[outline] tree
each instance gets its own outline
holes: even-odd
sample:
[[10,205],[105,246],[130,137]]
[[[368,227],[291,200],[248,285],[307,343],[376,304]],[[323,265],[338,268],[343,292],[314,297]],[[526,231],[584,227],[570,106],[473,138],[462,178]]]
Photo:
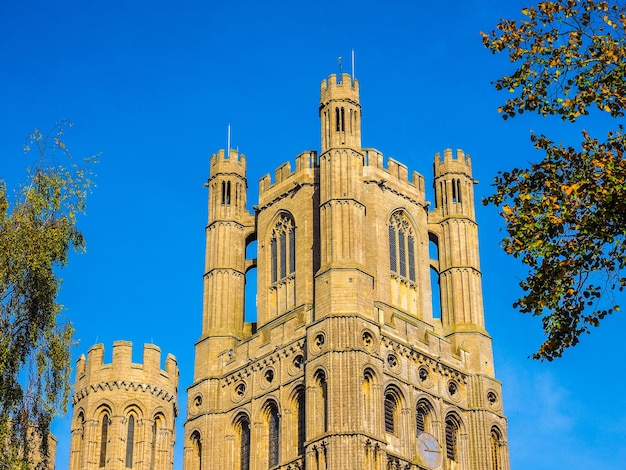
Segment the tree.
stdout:
[[498,110],[504,119],[515,117],[528,110],[542,116],[557,115],[565,121],[574,122],[590,114],[607,114],[617,119],[616,127],[602,139],[594,138],[584,130],[579,144],[565,146],[554,142],[544,135],[531,134],[533,146],[544,154],[543,159],[527,167],[499,173],[494,184],[496,192],[483,202],[500,206],[508,235],[501,243],[505,251],[522,261],[528,268],[528,276],[519,283],[525,294],[513,304],[522,312],[541,317],[546,340],[532,357],[551,361],[579,342],[580,337],[608,315],[619,310],[616,298],[626,285],[626,161],[624,157],[626,142],[622,125],[626,103],[626,5],[620,1],[570,0],[545,1],[522,10],[523,20],[502,20],[494,31],[482,34],[484,45],[495,54],[505,51],[516,68],[512,74],[503,76],[494,83],[496,90],[506,90],[512,94]]
[[58,271],[66,265],[71,250],[82,251],[86,245],[83,236],[76,226],[76,216],[85,211],[85,199],[92,186],[91,164],[95,162],[95,156],[86,159],[80,164],[71,163],[65,166],[58,162],[59,158],[71,159],[71,155],[63,140],[64,132],[72,124],[63,120],[46,134],[37,129],[28,138],[25,151],[35,150],[39,161],[28,172],[28,180],[11,197],[4,181],[0,180],[0,468],[24,469],[32,467],[32,457],[37,454],[46,456],[50,424],[53,417],[66,412],[70,389],[70,352],[73,330],[70,322],[62,316],[62,307],[57,301],[61,280]]

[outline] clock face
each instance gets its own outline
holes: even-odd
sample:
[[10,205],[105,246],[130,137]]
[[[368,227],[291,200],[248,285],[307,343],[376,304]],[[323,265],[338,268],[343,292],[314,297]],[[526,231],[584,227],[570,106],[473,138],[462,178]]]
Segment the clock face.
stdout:
[[423,431],[417,438],[417,452],[420,465],[430,469],[438,468],[442,465],[443,455],[442,448],[436,438],[430,434]]

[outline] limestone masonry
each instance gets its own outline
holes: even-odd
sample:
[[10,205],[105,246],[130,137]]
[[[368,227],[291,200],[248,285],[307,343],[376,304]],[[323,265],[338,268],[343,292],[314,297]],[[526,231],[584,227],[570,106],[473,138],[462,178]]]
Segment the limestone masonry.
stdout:
[[[241,153],[221,150],[210,159],[202,331],[196,345],[193,383],[188,387],[183,469],[265,470],[420,470],[508,470],[507,425],[503,412],[501,385],[495,378],[490,335],[485,330],[471,159],[460,150],[434,156],[434,205],[425,200],[425,177],[390,158],[385,165],[380,151],[361,147],[361,111],[358,80],[345,73],[322,81],[319,111],[321,123],[321,152],[306,151],[296,157],[294,169],[288,162],[260,181],[258,203],[251,214],[247,207],[246,159]],[[131,363],[131,344],[115,342],[112,364],[103,364],[103,346],[95,346],[77,364],[70,469],[172,469],[178,371],[175,359],[168,355],[165,371],[159,369],[159,349],[146,344],[143,365]],[[244,322],[245,281],[248,270],[257,269],[256,323]],[[246,259],[246,246],[258,242],[255,259]]]

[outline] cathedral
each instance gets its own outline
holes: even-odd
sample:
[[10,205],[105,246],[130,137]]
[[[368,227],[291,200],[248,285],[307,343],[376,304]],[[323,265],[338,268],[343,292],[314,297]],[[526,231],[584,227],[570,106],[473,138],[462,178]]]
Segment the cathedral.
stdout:
[[[433,204],[425,199],[425,177],[390,158],[385,164],[379,150],[361,147],[361,111],[358,80],[347,73],[322,80],[319,106],[321,150],[301,152],[295,159],[295,169],[287,162],[260,180],[258,202],[250,213],[247,204],[246,157],[234,150],[220,151],[210,158],[202,330],[195,346],[194,379],[187,389],[183,465],[184,470],[508,470],[507,425],[503,412],[501,383],[495,378],[491,339],[485,328],[471,160],[464,152],[447,150],[433,158]],[[177,415],[178,363],[169,354],[161,371],[159,348],[145,344],[143,364],[132,363],[132,344],[116,341],[110,365],[103,362],[103,345],[97,345],[77,361],[70,463],[70,470],[115,469],[172,470],[175,421]],[[256,322],[244,321],[246,272],[257,269]],[[256,241],[256,258],[247,259],[246,248]]]

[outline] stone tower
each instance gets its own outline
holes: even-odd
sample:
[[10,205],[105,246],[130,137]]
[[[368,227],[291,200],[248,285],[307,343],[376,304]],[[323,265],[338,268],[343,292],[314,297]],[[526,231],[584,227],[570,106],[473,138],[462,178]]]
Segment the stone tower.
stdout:
[[72,401],[74,410],[73,414],[70,456],[70,470],[120,470],[129,468],[143,470],[171,470],[173,466],[173,450],[175,438],[174,420],[178,413],[177,394],[179,372],[176,360],[171,354],[166,357],[165,370],[160,369],[161,354],[158,347],[150,344],[144,345],[143,364],[132,363],[132,343],[124,341],[118,341],[113,344],[112,362],[108,364],[103,363],[104,349],[102,344],[95,345],[89,350],[87,358],[83,355],[77,360],[75,391]]
[[[211,156],[203,329],[196,346],[194,382],[188,389],[188,413],[185,429],[184,470],[213,469],[385,470],[389,469],[508,470],[506,422],[502,408],[500,383],[495,379],[490,337],[485,330],[470,158],[459,151],[434,157],[434,208],[425,199],[425,178],[391,158],[384,167],[380,151],[361,147],[361,112],[358,81],[345,73],[322,81],[319,111],[321,123],[321,154],[310,150],[295,157],[295,170],[287,162],[276,170],[273,184],[268,174],[259,181],[259,201],[252,215],[245,209],[245,157],[232,151]],[[256,323],[244,323],[245,273],[251,268],[257,268]],[[256,240],[257,257],[246,260],[246,247]]]

